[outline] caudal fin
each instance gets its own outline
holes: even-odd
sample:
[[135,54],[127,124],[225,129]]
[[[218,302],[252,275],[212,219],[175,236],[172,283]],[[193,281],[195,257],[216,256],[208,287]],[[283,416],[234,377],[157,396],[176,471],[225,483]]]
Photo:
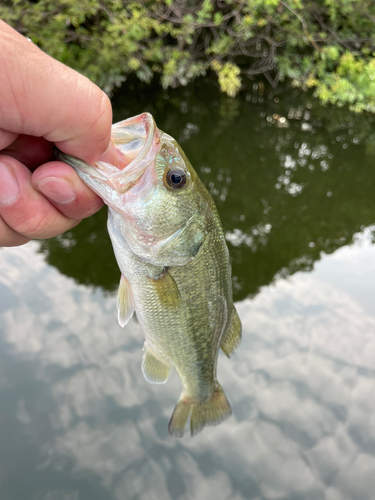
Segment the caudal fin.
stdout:
[[198,434],[206,425],[218,425],[230,416],[232,412],[230,405],[219,383],[210,398],[201,402],[192,402],[190,398],[186,398],[182,395],[175,408],[170,421],[168,429],[170,434],[177,437],[183,437],[185,425],[190,412],[191,413],[190,420],[191,436]]

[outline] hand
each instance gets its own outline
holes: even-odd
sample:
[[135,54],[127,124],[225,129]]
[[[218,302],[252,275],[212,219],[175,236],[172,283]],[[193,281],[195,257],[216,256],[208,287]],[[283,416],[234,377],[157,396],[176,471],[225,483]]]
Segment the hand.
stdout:
[[93,215],[102,205],[102,200],[84,185],[70,166],[58,161],[53,161],[52,149],[54,144],[65,153],[78,157],[92,164],[100,159],[116,165],[117,157],[110,139],[110,131],[112,120],[112,109],[108,97],[88,79],[50,57],[29,41],[0,20],[0,242],[0,246],[16,246],[27,242],[30,238],[43,239],[58,235],[77,225],[81,219]]

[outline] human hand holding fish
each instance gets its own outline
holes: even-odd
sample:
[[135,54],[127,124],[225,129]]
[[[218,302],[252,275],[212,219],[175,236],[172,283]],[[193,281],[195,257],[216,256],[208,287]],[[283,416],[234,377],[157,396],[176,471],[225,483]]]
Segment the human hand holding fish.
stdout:
[[[0,21],[0,194],[0,246],[20,245],[32,238],[48,238],[64,232],[100,208],[103,199],[109,208],[108,228],[121,274],[118,301],[119,323],[124,326],[135,311],[146,338],[142,367],[145,378],[152,383],[166,383],[172,367],[177,371],[182,381],[183,391],[172,415],[169,427],[170,435],[182,436],[189,415],[192,436],[207,426],[219,424],[231,414],[231,407],[216,377],[219,348],[229,357],[239,344],[241,337],[241,324],[233,304],[229,255],[216,207],[184,153],[174,139],[158,129],[151,115],[145,113],[114,125],[110,143],[111,108],[108,98],[91,82],[48,56],[4,23]],[[53,145],[58,146],[57,161],[52,156]]]
[[110,141],[112,114],[111,104],[107,96],[96,86],[86,78],[47,55],[27,39],[0,20],[0,241],[0,247],[20,245],[32,238],[43,239],[58,235],[77,225],[81,219],[93,215],[103,204],[102,200],[86,186],[67,164],[55,160],[52,150],[54,143],[63,151],[91,162],[103,159],[116,165],[117,156]]

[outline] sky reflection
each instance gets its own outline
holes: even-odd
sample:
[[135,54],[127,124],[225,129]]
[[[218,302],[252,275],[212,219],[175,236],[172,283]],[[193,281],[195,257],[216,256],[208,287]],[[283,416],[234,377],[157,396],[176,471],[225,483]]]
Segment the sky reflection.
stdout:
[[189,499],[194,498],[216,499],[371,500],[375,489],[375,316],[372,299],[375,295],[375,247],[371,242],[371,227],[356,236],[355,243],[317,261],[311,274],[299,272],[286,279],[278,277],[272,285],[262,288],[256,297],[236,304],[244,326],[244,338],[237,354],[230,360],[220,355],[219,379],[232,403],[234,415],[218,427],[209,428],[193,439],[187,436],[180,440],[167,436],[167,423],[181,389],[177,375],[173,375],[166,385],[152,386],[143,379],[141,369],[142,334],[136,320],[123,330],[117,324],[114,298],[76,283],[45,263],[36,243],[0,251],[0,391],[2,403],[0,410],[0,498],[7,500]]

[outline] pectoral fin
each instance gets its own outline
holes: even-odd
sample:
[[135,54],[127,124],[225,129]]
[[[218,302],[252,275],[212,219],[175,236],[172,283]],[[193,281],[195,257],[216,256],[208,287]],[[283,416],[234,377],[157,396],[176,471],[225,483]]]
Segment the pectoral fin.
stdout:
[[166,363],[160,360],[149,347],[145,345],[144,350],[142,366],[142,370],[145,378],[148,382],[157,384],[161,384],[166,382],[169,376],[170,372],[170,366]]
[[231,321],[229,328],[222,340],[220,346],[222,350],[228,358],[232,355],[237,348],[241,340],[241,334],[242,328],[240,319],[236,310],[234,306],[233,307]]
[[157,294],[162,304],[170,307],[176,309],[180,306],[181,302],[181,298],[179,290],[177,285],[175,281],[167,269],[164,269],[158,278],[149,278],[150,281],[154,290]]
[[126,278],[122,274],[121,276],[120,285],[119,285],[117,301],[118,317],[118,321],[120,326],[124,327],[128,323],[130,319],[133,315],[135,306],[134,305],[134,300],[133,295],[130,284]]

